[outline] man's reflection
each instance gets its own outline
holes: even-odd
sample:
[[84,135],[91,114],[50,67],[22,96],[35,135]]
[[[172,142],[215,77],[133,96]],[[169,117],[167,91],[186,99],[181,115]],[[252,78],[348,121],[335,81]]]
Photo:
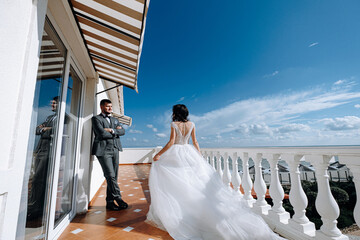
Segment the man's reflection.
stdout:
[[40,135],[40,139],[34,153],[34,168],[33,170],[34,174],[31,180],[29,195],[27,215],[27,220],[29,221],[42,216],[44,208],[44,201],[47,185],[48,165],[50,161],[52,147],[54,135],[56,131],[57,119],[58,101],[58,97],[54,97],[50,102],[50,104],[53,112],[54,113],[47,117],[45,121],[36,128],[36,135]]

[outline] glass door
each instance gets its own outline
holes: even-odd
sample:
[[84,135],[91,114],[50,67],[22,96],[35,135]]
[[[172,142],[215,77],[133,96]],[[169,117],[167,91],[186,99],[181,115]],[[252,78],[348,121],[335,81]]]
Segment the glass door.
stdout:
[[82,82],[72,67],[71,66],[68,82],[66,98],[65,117],[63,127],[63,131],[61,149],[60,164],[58,174],[55,209],[54,226],[56,228],[63,218],[69,214],[73,208],[72,204],[74,189],[74,175],[77,145],[81,101],[82,91]]
[[83,83],[80,72],[71,58],[71,52],[61,40],[50,21],[46,18],[41,47],[40,57],[33,109],[27,160],[23,185],[19,217],[17,229],[17,239],[54,239],[59,231],[68,223],[75,212],[75,169],[78,150],[79,128],[81,116],[81,108],[83,92]]
[[53,177],[53,168],[56,158],[57,139],[59,134],[60,104],[62,101],[62,90],[64,85],[67,51],[65,47],[48,19],[46,18],[42,39],[37,77],[33,107],[27,158],[21,200],[20,210],[17,231],[17,239],[41,239],[46,238],[46,233],[48,226],[50,203]]

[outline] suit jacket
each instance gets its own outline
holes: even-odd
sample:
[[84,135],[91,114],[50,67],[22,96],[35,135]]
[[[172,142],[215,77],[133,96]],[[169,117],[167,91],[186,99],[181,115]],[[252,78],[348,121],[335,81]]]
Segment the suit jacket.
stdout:
[[[92,148],[92,154],[98,156],[103,156],[107,147],[112,147],[116,148],[120,151],[122,151],[122,148],[120,140],[120,136],[125,134],[125,129],[115,129],[119,126],[122,126],[118,120],[114,117],[110,117],[110,124],[107,120],[101,113],[99,115],[92,117],[92,127],[95,134],[95,137]],[[110,128],[114,130],[113,134],[108,132],[103,129],[105,128]]]
[[[40,152],[45,152],[50,151],[50,144],[55,133],[54,128],[55,127],[57,114],[55,112],[55,114],[48,116],[45,121],[36,128],[36,135],[41,135],[39,142],[35,150],[36,153]],[[44,132],[40,126],[42,125],[45,127],[51,127],[51,129]]]

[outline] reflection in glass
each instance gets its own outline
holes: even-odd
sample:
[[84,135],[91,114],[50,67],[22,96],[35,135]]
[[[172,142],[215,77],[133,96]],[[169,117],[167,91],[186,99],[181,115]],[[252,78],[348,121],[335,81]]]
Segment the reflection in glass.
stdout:
[[52,27],[48,19],[46,19],[43,33],[35,92],[31,122],[27,156],[18,222],[17,233],[17,239],[41,239],[45,238],[46,232],[47,215],[49,200],[49,192],[51,183],[53,164],[55,153],[58,122],[62,88],[65,63],[66,49]]
[[62,149],[61,154],[57,194],[56,203],[55,222],[54,226],[56,227],[63,217],[67,215],[72,210],[73,183],[76,152],[76,144],[78,128],[78,123],[80,111],[82,84],[81,80],[78,77],[73,69],[71,67],[68,83],[65,116],[64,127],[62,141]]

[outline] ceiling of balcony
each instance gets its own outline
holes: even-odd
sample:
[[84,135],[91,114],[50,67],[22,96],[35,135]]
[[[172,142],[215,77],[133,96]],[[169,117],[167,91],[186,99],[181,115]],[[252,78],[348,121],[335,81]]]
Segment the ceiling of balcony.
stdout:
[[102,79],[126,86],[137,91],[137,78],[144,35],[149,0],[69,0],[70,7],[71,6],[81,32],[90,57],[97,72]]

